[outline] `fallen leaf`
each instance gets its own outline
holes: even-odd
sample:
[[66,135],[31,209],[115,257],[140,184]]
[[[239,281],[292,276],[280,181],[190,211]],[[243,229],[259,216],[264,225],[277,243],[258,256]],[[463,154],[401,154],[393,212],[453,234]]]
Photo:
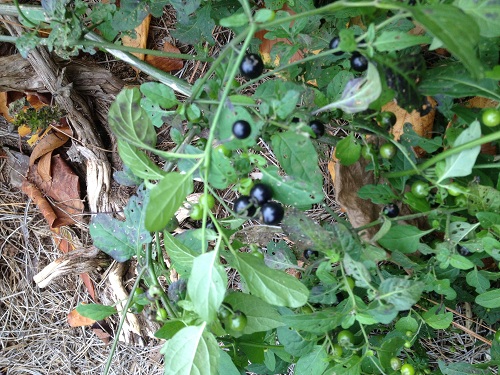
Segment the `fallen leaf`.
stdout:
[[94,334],[106,344],[107,344],[111,341],[112,335],[111,336],[112,331],[108,324],[102,321],[98,322],[95,322],[93,326],[92,327]]
[[[134,29],[135,33],[135,38],[130,38],[132,37],[126,36],[122,37],[122,45],[126,46],[138,48],[147,48],[147,42],[148,38],[151,16],[149,13],[148,16],[143,20],[141,24]],[[145,54],[141,53],[131,53],[141,60],[145,60]]]
[[67,319],[68,323],[70,327],[77,327],[88,326],[93,325],[96,321],[92,319],[83,316],[79,314],[76,310],[77,309],[74,309],[68,314]]
[[37,159],[46,154],[49,153],[65,144],[72,135],[72,131],[69,126],[65,125],[60,127],[51,127],[40,140],[36,145],[30,157],[30,165],[33,165]]
[[[175,70],[180,70],[183,66],[183,62],[181,59],[166,57],[147,55],[145,61],[157,68],[163,71],[168,72]],[[175,53],[181,54],[179,49],[173,45],[168,42],[165,42],[162,49],[164,52]]]
[[44,182],[47,182],[51,180],[51,168],[52,152],[49,152],[44,155],[40,158],[38,163],[37,166],[37,171],[40,176]]
[[35,203],[49,225],[52,229],[53,224],[57,217],[51,205],[43,195],[39,189],[32,183],[27,180],[24,180],[22,186],[22,191]]
[[13,120],[13,119],[9,114],[8,105],[7,103],[8,99],[7,92],[0,92],[0,115],[2,115],[10,124]]

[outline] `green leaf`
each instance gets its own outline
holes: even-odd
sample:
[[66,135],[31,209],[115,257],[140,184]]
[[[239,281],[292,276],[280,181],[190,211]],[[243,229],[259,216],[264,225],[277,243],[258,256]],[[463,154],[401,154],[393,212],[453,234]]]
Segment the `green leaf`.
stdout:
[[476,212],[476,217],[480,222],[481,227],[485,229],[488,229],[496,225],[500,225],[500,214],[496,213],[488,212],[478,212],[477,214]]
[[475,300],[476,303],[486,308],[496,308],[500,307],[500,289],[495,289],[497,290],[492,290],[481,294],[476,297]]
[[354,260],[347,252],[344,256],[343,263],[345,268],[346,274],[353,277],[355,281],[355,285],[362,288],[371,288],[370,284],[371,280],[371,276],[366,266],[361,262]]
[[145,227],[145,218],[144,205],[148,204],[149,196],[149,192],[143,188],[139,188],[136,195],[132,196],[124,210],[126,220],[122,221],[115,219],[110,215],[100,213],[94,216],[89,226],[89,230],[95,246],[119,262],[123,262],[129,260],[143,245],[152,241],[151,233]]
[[344,166],[349,166],[357,162],[361,155],[361,151],[362,145],[354,138],[354,133],[350,133],[349,135],[338,142],[335,151],[335,157],[339,159],[340,163]]
[[342,109],[346,113],[358,113],[367,109],[369,105],[379,97],[382,91],[382,86],[379,73],[376,68],[372,63],[369,63],[366,77],[359,78],[355,78],[349,81],[344,90],[340,99],[317,110],[312,113],[313,115],[338,108]]
[[472,78],[469,72],[459,63],[451,63],[434,68],[427,73],[418,87],[419,91],[424,95],[434,96],[437,95],[445,95],[454,98],[459,98],[467,96],[479,96],[495,100],[500,100],[500,93],[497,84],[497,79],[488,79],[490,78],[476,79]]
[[144,109],[140,105],[141,95],[138,88],[125,89],[120,92],[111,106],[108,115],[108,120],[110,128],[117,137],[138,147],[142,147],[145,145],[152,147],[156,145],[157,138],[156,133],[152,124]]
[[480,29],[480,34],[485,37],[489,38],[500,37],[500,2],[497,0],[457,0],[453,3],[470,16],[474,18]]
[[256,11],[254,17],[254,21],[258,23],[262,23],[267,22],[273,20],[275,16],[275,12],[272,10],[263,8]]
[[281,345],[283,345],[287,353],[299,357],[306,355],[312,351],[316,343],[314,340],[308,340],[296,330],[291,330],[287,327],[278,327],[277,330],[278,339]]
[[309,138],[291,131],[287,131],[274,134],[271,138],[272,142],[272,148],[284,171],[289,175],[304,181],[309,181],[314,184],[315,190],[321,190],[323,179],[318,164],[318,156],[315,148]]
[[344,312],[345,303],[343,302],[335,307],[327,308],[308,314],[304,314],[286,315],[282,318],[285,324],[286,325],[298,331],[304,331],[320,335],[325,332],[334,329],[339,326],[340,326],[344,317],[340,312]]
[[228,353],[221,348],[219,350],[219,360],[218,364],[217,375],[241,375],[240,371],[238,369],[233,362],[231,358]]
[[160,339],[168,340],[172,338],[177,332],[186,327],[185,323],[179,320],[170,320],[166,322],[165,322],[159,330],[155,332],[154,336]]
[[447,329],[451,324],[453,320],[453,313],[449,312],[445,312],[444,307],[438,306],[434,306],[422,315],[426,324],[435,329]]
[[265,254],[265,264],[269,267],[275,269],[283,270],[297,267],[297,261],[295,255],[285,241],[281,240],[277,242],[271,241],[266,246],[267,250]]
[[205,41],[211,44],[214,44],[214,40],[212,35],[212,31],[216,25],[210,14],[211,10],[211,4],[204,4],[204,6],[191,15],[186,23],[180,23],[176,24],[176,29],[171,31],[172,35],[177,39],[187,44],[195,45],[202,41]]
[[490,287],[490,282],[487,277],[484,276],[482,272],[477,270],[477,268],[473,268],[475,269],[467,273],[466,278],[467,284],[475,288],[476,292],[479,294],[485,293]]
[[487,369],[480,369],[469,363],[462,362],[458,363],[446,363],[440,360],[438,361],[439,369],[443,375],[491,375],[491,371]]
[[407,331],[416,332],[417,332],[419,325],[417,321],[413,317],[409,316],[404,316],[406,317],[401,317],[396,323],[395,325],[396,329],[402,333],[406,333]]
[[198,10],[202,1],[198,0],[185,1],[179,0],[170,0],[170,3],[176,11],[176,15],[177,19],[180,24],[188,24],[190,20],[190,15],[196,12],[200,12]]
[[357,193],[360,198],[365,199],[370,199],[373,203],[378,204],[387,204],[393,202],[398,199],[398,197],[387,184],[378,184],[376,185],[372,184],[368,184],[363,186],[359,189]]
[[384,300],[393,305],[399,311],[409,310],[419,300],[425,285],[421,282],[395,277],[391,277],[383,280],[379,287],[379,294],[378,298]]
[[180,242],[168,232],[163,232],[164,236],[164,246],[169,256],[173,266],[179,275],[184,276],[188,276],[191,272],[193,266],[194,260],[198,254]]
[[160,182],[151,189],[150,195],[150,199],[146,207],[146,211],[145,224],[147,229],[151,231],[158,231],[163,230],[185,199],[193,190],[193,185],[192,176],[188,174],[183,174],[172,172],[167,174]]
[[142,98],[140,102],[141,106],[145,111],[147,115],[150,119],[152,124],[156,127],[161,127],[166,121],[169,116],[175,113],[175,111],[167,111],[162,109],[159,105],[154,103],[148,98]]
[[261,299],[252,295],[239,292],[234,292],[227,295],[224,301],[230,304],[233,310],[240,310],[247,316],[247,325],[242,333],[248,335],[257,332],[267,331],[284,325],[282,318],[275,307],[265,302]]
[[[476,159],[480,152],[480,146],[477,146],[452,155],[445,159],[445,166],[444,170],[439,178],[438,183],[448,178],[455,177],[461,177],[470,175],[472,173],[472,169],[475,163]],[[481,138],[481,128],[479,123],[476,119],[466,130],[462,131],[455,141],[452,147],[456,147],[477,139]]]
[[233,165],[230,159],[221,152],[215,149],[211,149],[211,157],[209,170],[208,177],[208,181],[214,188],[221,189],[225,189],[231,184],[236,182],[238,178],[235,167]]
[[76,308],[76,311],[81,315],[88,318],[98,321],[102,320],[118,312],[114,306],[107,306],[99,304],[84,304],[80,303]]
[[379,51],[383,52],[388,51],[401,50],[413,46],[423,44],[430,44],[432,40],[430,37],[422,35],[412,35],[405,32],[390,30],[392,31],[383,31],[376,39],[373,43],[373,47]]
[[469,199],[468,212],[473,215],[480,211],[495,213],[500,214],[500,191],[499,191],[493,187],[475,184],[471,184],[468,197]]
[[226,17],[220,20],[219,24],[224,27],[231,28],[240,27],[248,24],[249,22],[248,18],[245,13],[237,13],[227,17]]
[[[256,119],[252,117],[245,107],[239,106],[224,106],[217,127],[217,137],[224,142],[224,146],[230,150],[234,150],[244,148],[251,147],[256,144],[256,139],[260,133],[261,128],[263,124],[261,121],[256,121]],[[233,123],[239,120],[243,120],[248,122],[251,126],[251,133],[246,139],[239,139],[235,138],[232,132]]]
[[190,326],[182,329],[173,336],[163,347],[160,352],[165,355],[165,373],[171,375],[212,375],[216,373],[218,366],[218,362],[220,353],[218,344],[213,334],[205,331],[205,324],[198,326]]
[[304,305],[307,301],[309,291],[298,279],[281,271],[272,269],[267,267],[262,260],[248,253],[238,253],[235,259],[236,262],[235,267],[239,272],[250,292],[258,297],[271,304],[279,306],[298,307]]
[[194,259],[192,271],[187,284],[187,292],[193,304],[194,310],[205,322],[210,323],[216,319],[218,310],[224,298],[227,282],[227,276],[223,266],[219,262],[219,255],[217,251],[211,251],[198,256]]
[[148,82],[144,83],[140,86],[140,90],[145,97],[151,100],[151,102],[160,106],[165,109],[171,108],[179,103],[172,88],[169,87],[164,84],[155,82]]
[[297,179],[290,176],[281,176],[277,167],[273,166],[261,169],[262,175],[262,182],[273,187],[274,198],[284,204],[292,205],[298,208],[309,208],[312,204],[321,202],[324,197],[322,190],[322,186],[319,190],[317,184],[310,181]]
[[378,241],[379,244],[389,250],[394,251],[399,251],[404,254],[407,253],[411,253],[416,252],[419,246],[419,242],[420,238],[427,234],[432,232],[432,230],[424,231],[420,230],[414,226],[410,225],[393,225],[390,229],[388,233]]
[[125,165],[139,178],[151,180],[158,180],[163,178],[166,173],[159,168],[147,155],[136,147],[127,142],[118,140],[118,150],[120,157]]
[[325,371],[328,366],[329,362],[329,357],[326,351],[323,346],[316,345],[311,352],[304,356],[300,357],[295,366],[294,371],[294,375],[300,375],[321,374]]
[[467,270],[473,268],[474,266],[474,262],[473,264],[470,260],[463,256],[458,254],[452,254],[450,257],[450,265],[455,268],[463,270]]
[[[433,5],[416,6],[408,8],[417,22],[421,24],[424,28],[443,43],[448,51],[460,60],[474,78],[479,78],[483,73],[483,67],[477,56],[476,51],[477,45],[479,41],[479,27],[473,18],[465,13],[460,9],[454,6],[446,4],[431,4]],[[462,26],[467,24],[467,29]]]

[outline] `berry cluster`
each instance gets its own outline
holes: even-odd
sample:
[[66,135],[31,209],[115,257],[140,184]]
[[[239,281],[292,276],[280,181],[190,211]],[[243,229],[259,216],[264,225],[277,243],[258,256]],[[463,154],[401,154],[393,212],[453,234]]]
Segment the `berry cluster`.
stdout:
[[[358,51],[352,53],[350,59],[351,67],[354,71],[361,72],[365,71],[368,67],[368,59]],[[340,42],[340,38],[337,36],[331,40],[329,45],[330,49],[338,49]],[[334,55],[342,55],[343,53],[342,51],[334,52]]]
[[263,223],[269,225],[278,225],[284,217],[284,211],[283,207],[279,202],[271,201],[273,194],[272,190],[268,185],[261,183],[256,183],[250,191],[250,195],[243,195],[237,198],[233,203],[233,210],[237,215],[252,218],[256,213],[259,207]]

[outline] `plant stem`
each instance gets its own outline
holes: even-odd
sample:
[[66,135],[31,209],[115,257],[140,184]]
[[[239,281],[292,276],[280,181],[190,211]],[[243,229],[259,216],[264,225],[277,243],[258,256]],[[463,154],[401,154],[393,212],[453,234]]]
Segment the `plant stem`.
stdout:
[[15,44],[17,40],[17,37],[2,35],[0,35],[0,42],[5,42]]
[[447,158],[448,157],[466,150],[488,143],[498,140],[500,140],[500,131],[497,132],[483,136],[482,137],[466,143],[456,147],[451,148],[435,156],[423,163],[418,166],[417,165],[417,169],[407,170],[383,174],[383,177],[388,178],[393,178],[405,176],[409,176],[417,174],[421,174],[425,170],[436,164],[438,162]]

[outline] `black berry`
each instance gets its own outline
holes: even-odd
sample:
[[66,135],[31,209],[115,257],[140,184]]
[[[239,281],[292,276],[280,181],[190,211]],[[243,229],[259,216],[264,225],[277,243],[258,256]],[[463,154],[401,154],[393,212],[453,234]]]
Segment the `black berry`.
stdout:
[[383,214],[390,218],[393,218],[398,216],[400,211],[399,212],[399,207],[395,204],[392,203],[387,205],[383,208]]
[[318,138],[324,135],[325,131],[325,127],[323,123],[321,121],[317,120],[314,120],[310,122],[309,125],[315,134],[317,138]]
[[272,189],[267,185],[262,183],[258,183],[254,185],[250,191],[250,196],[252,200],[257,206],[261,206],[266,203],[270,200],[272,199],[273,193]]
[[303,255],[305,259],[316,258],[319,256],[319,252],[311,249],[306,249],[305,251],[304,249]]
[[351,67],[354,70],[358,72],[362,72],[366,70],[368,66],[368,62],[367,58],[359,53],[360,52],[354,51],[350,59]]
[[247,121],[243,120],[239,120],[233,123],[232,132],[234,136],[238,139],[245,139],[249,137],[251,133],[251,126]]
[[[340,43],[340,39],[337,35],[337,37],[335,37],[330,41],[329,46],[330,49],[337,49]],[[336,51],[338,52],[334,52],[333,54],[338,56],[343,54],[343,51]]]
[[233,211],[238,215],[242,216],[253,217],[254,216],[256,212],[256,208],[253,204],[249,196],[243,195],[242,195],[233,202]]
[[459,244],[456,245],[457,251],[458,253],[463,256],[469,256],[471,254],[470,250],[466,247]]
[[243,59],[240,65],[240,71],[242,75],[249,79],[253,79],[257,78],[262,74],[264,67],[263,61],[259,55],[255,54],[247,54]]
[[264,204],[261,208],[262,220],[264,224],[271,225],[278,225],[284,217],[284,210],[281,204],[277,202],[271,201]]

